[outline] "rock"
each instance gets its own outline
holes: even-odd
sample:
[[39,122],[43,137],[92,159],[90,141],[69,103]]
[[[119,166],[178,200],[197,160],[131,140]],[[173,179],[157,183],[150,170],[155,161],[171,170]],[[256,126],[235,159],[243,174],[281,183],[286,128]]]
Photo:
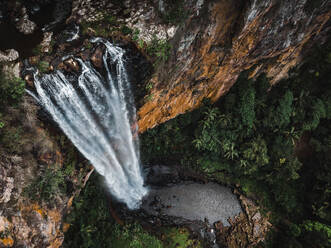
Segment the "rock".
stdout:
[[29,87],[34,88],[34,83],[33,76],[30,75],[30,74],[26,74],[28,75],[25,75],[24,79],[26,83]]
[[162,21],[160,16],[158,13],[158,9],[156,9],[152,3],[144,2],[138,3],[134,3],[128,0],[128,7],[130,10],[129,12],[130,16],[123,20],[127,26],[133,30],[139,30],[138,38],[144,41],[145,43],[149,44],[152,40],[156,38],[161,40],[165,40],[173,38],[176,32],[178,26],[166,23]]
[[14,178],[10,177],[8,177],[5,179],[6,183],[3,188],[4,191],[0,194],[0,203],[6,203],[10,201],[11,193],[14,187]]
[[72,70],[76,72],[78,72],[80,68],[78,62],[71,58],[69,59],[64,61],[65,66],[66,65]]
[[98,68],[102,68],[103,66],[103,49],[101,47],[97,47],[91,57],[91,60],[94,66]]
[[21,78],[20,77],[20,71],[21,63],[19,62],[15,63],[8,63],[4,65],[2,69],[4,73],[5,73],[11,77]]
[[[63,166],[63,161],[62,154],[59,149],[57,143],[50,134],[49,130],[45,130],[37,116],[38,107],[35,105],[35,101],[30,96],[25,96],[22,105],[20,109],[9,109],[6,118],[13,118],[8,120],[11,124],[15,119],[15,125],[20,125],[24,131],[21,135],[20,141],[23,146],[32,146],[32,149],[26,149],[22,155],[16,155],[8,154],[4,149],[0,149],[0,247],[27,247],[31,248],[48,247],[52,247],[56,248],[61,247],[64,237],[62,230],[62,218],[67,210],[67,205],[72,196],[76,194],[78,187],[72,184],[73,188],[72,193],[64,192],[53,192],[56,194],[54,203],[52,205],[44,199],[37,201],[28,198],[24,192],[27,186],[31,185],[41,174],[47,163],[55,168],[59,168]],[[77,185],[82,182],[77,179],[71,181],[77,180]],[[24,111],[20,112],[22,108]]]
[[235,190],[235,193],[239,195],[240,202],[243,210],[243,213],[231,220],[231,227],[225,227],[221,225],[215,225],[218,233],[218,238],[223,246],[231,248],[244,247],[252,248],[256,246],[259,242],[263,242],[267,234],[272,227],[269,221],[269,217],[270,213],[263,215],[261,214],[258,206],[250,199],[244,196],[239,194],[239,192]]
[[285,1],[272,0],[264,1],[255,0],[251,1],[239,1],[223,0],[221,1],[185,1],[185,9],[191,10],[182,26],[178,27],[171,42],[172,50],[168,59],[165,63],[159,66],[152,79],[154,87],[152,93],[154,98],[145,103],[138,111],[140,132],[144,131],[188,111],[198,107],[205,98],[215,101],[227,92],[236,81],[240,73],[249,69],[254,69],[251,77],[255,77],[265,72],[273,85],[286,76],[289,70],[296,65],[300,64],[302,56],[308,52],[313,43],[323,43],[328,35],[331,8],[329,1],[323,1],[313,10],[308,10],[305,6],[306,1],[301,0]]
[[58,64],[57,69],[58,70],[63,70],[67,71],[68,69],[68,68],[64,62],[62,62]]
[[16,24],[16,28],[22,33],[27,34],[32,34],[34,31],[37,25],[33,22],[30,19],[29,21],[29,16],[27,15],[27,11],[25,7],[24,6],[21,10],[21,16],[19,20]]
[[43,39],[40,45],[41,47],[41,52],[47,53],[51,51],[52,47],[51,49],[51,44],[53,32],[47,32],[43,33]]
[[19,54],[16,50],[12,49],[9,49],[4,52],[0,51],[0,62],[9,62],[14,61],[19,58]]

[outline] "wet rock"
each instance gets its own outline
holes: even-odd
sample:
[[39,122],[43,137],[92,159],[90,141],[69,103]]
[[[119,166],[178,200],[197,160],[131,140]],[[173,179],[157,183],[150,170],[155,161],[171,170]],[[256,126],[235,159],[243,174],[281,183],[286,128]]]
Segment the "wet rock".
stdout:
[[[253,248],[260,242],[264,241],[267,234],[272,226],[269,221],[269,213],[265,215],[262,215],[258,206],[250,199],[242,195],[239,195],[239,199],[242,206],[244,212],[234,218],[230,220],[231,227],[226,227],[219,223],[216,226],[216,231],[217,229],[219,243],[226,247],[232,248],[243,247]],[[240,192],[235,191],[237,195]]]
[[98,68],[102,68],[103,66],[103,58],[102,60],[103,54],[103,49],[101,47],[97,47],[95,50],[95,51],[91,57],[91,60],[94,66]]
[[69,68],[74,71],[77,72],[78,72],[80,68],[78,62],[76,61],[72,58],[69,59],[64,61],[64,64],[68,66],[68,68]]
[[19,58],[19,53],[15,50],[13,49],[9,49],[4,52],[0,51],[0,62],[10,62],[15,60]]
[[65,21],[70,15],[72,7],[72,1],[70,0],[57,0],[55,1],[49,1],[49,4],[53,4],[52,12],[51,14],[53,21],[50,22],[45,25],[42,29],[44,31],[48,32],[55,29],[65,22]]
[[58,64],[57,67],[58,70],[63,70],[67,71],[68,69],[68,68],[64,62],[62,62]]
[[159,165],[154,165],[156,166],[152,166],[145,169],[145,173],[147,174],[146,183],[149,185],[163,186],[170,185],[181,182],[180,174],[177,168],[176,167],[172,167]]
[[79,35],[80,31],[80,27],[77,25],[75,24],[71,24],[64,30],[63,34],[65,38],[65,42],[71,42],[76,40],[80,37]]

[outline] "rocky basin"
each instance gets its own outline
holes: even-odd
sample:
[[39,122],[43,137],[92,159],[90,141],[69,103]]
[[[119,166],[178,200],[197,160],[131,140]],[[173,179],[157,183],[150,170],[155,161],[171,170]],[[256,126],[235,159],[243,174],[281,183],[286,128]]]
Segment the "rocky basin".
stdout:
[[148,213],[155,216],[164,215],[182,218],[191,221],[206,221],[211,224],[220,221],[222,222],[224,226],[230,226],[228,219],[239,215],[242,210],[237,197],[233,194],[229,188],[213,183],[202,184],[194,182],[188,182],[168,187],[152,188],[148,197],[143,203],[142,208],[144,210]]

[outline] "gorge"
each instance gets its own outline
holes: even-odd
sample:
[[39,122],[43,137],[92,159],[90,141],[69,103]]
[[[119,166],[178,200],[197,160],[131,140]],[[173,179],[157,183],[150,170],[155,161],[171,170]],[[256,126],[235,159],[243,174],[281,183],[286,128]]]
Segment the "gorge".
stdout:
[[330,144],[331,94],[329,73],[331,62],[330,34],[331,30],[331,2],[327,0],[237,0],[136,0],[54,0],[0,1],[0,32],[2,36],[0,44],[0,247],[131,247],[135,248],[212,247],[331,247],[330,184]]

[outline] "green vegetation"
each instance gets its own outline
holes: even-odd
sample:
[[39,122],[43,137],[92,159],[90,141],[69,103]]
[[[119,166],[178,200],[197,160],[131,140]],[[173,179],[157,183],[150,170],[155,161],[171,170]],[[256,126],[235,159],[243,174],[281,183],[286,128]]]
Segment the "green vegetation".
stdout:
[[133,30],[130,28],[124,25],[122,25],[120,29],[123,34],[126,35],[128,35],[131,34],[129,35],[133,34]]
[[[49,206],[54,207],[55,202],[56,198],[62,195],[67,195],[72,193],[77,187],[77,186],[81,187],[82,179],[82,175],[86,174],[84,171],[88,170],[89,167],[81,162],[81,156],[77,150],[68,139],[65,135],[60,135],[53,138],[57,141],[57,142],[63,156],[63,164],[40,165],[38,176],[33,180],[31,184],[27,185],[24,189],[24,195],[30,199],[34,201],[47,203]],[[74,181],[71,179],[73,178],[77,179]]]
[[56,196],[61,193],[66,193],[66,188],[65,177],[61,170],[56,164],[52,166],[47,166],[44,168],[42,168],[42,174],[38,177],[30,184],[24,189],[24,194],[29,198],[35,201],[41,202],[42,201],[47,202],[47,204],[52,205],[55,203]]
[[36,47],[32,49],[32,52],[34,56],[36,56],[41,54],[41,49],[42,49],[41,45],[37,45]]
[[21,101],[24,93],[25,85],[24,81],[22,79],[11,76],[3,72],[1,64],[0,67],[0,139],[1,147],[5,149],[9,152],[14,152],[18,153],[22,150],[21,137],[22,130],[18,123],[14,123],[10,120],[13,118],[8,112],[8,108],[18,108],[19,104]]
[[163,247],[161,241],[156,238],[157,237],[152,236],[143,230],[141,226],[135,223],[136,224],[130,224],[123,226],[116,224],[113,226],[113,230],[111,244],[114,247],[118,247],[139,248],[161,248]]
[[153,88],[153,83],[150,81],[146,84],[145,88],[148,92],[149,91]]
[[70,223],[71,226],[65,236],[64,247],[115,247],[122,248],[120,247],[141,248],[163,248],[162,244],[160,240],[144,231],[141,226],[135,223],[121,226],[112,220],[106,199],[101,187],[97,183],[100,179],[98,175],[93,174],[78,198],[76,198],[73,204],[73,211],[66,217],[66,221]]
[[175,24],[174,25],[182,23],[187,17],[187,12],[184,7],[184,1],[180,0],[165,0],[166,10],[164,14],[161,14],[161,16],[164,22],[171,24]]
[[21,100],[24,93],[25,85],[24,81],[22,79],[9,76],[2,72],[2,67],[0,64],[0,109],[4,110],[6,107],[11,106],[17,106],[17,105],[20,101]]
[[37,65],[38,70],[42,73],[44,73],[48,71],[49,66],[49,62],[41,60]]
[[170,53],[171,49],[171,45],[169,44],[167,40],[158,39],[156,36],[154,36],[150,44],[146,47],[146,51],[149,56],[154,57],[156,58],[155,65],[159,65],[162,62],[164,62],[168,60]]
[[122,25],[121,23],[117,21],[116,17],[109,15],[106,13],[101,13],[102,18],[98,20],[91,22],[82,22],[81,25],[82,29],[82,33],[85,35],[91,35],[97,36],[108,37],[114,33],[118,32],[123,34],[124,35],[132,35],[136,37],[139,33],[138,34],[133,30],[127,26],[126,25]]
[[271,221],[278,230],[270,234],[269,247],[307,247],[305,244],[312,244],[308,247],[331,247],[330,233],[331,207],[329,203],[331,199],[331,163],[330,151],[331,147],[331,84],[329,74],[331,66],[328,62],[331,47],[316,48],[314,55],[300,68],[292,72],[294,76],[277,84],[269,92],[270,85],[264,74],[255,81],[247,79],[247,74],[243,73],[231,90],[214,105],[207,102],[199,109],[178,117],[144,133],[142,137],[142,153],[144,163],[181,163],[205,174],[211,179],[224,183],[240,185],[241,191],[258,202],[266,212],[271,211]]
[[163,228],[162,233],[164,248],[198,248],[202,247],[200,241],[196,239],[193,239],[189,236],[191,236],[190,232],[185,228],[179,228],[172,227],[168,228]]

